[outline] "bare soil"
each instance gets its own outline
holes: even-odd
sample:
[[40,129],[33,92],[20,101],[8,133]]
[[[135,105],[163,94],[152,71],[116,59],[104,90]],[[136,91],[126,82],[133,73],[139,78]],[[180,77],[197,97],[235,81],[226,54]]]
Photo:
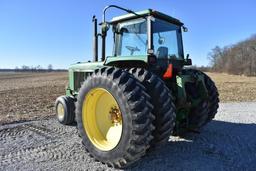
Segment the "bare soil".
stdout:
[[[53,116],[55,112],[54,109],[54,103],[57,97],[65,94],[65,88],[68,83],[68,72],[52,72],[50,73],[0,73],[0,125],[15,122],[19,122],[29,120],[41,119],[49,116]],[[221,102],[243,102],[256,101],[256,77],[237,76],[225,74],[215,73],[207,73],[215,82],[219,90]]]
[[51,73],[0,73],[0,125],[12,122],[27,120],[33,120],[37,118],[43,118],[54,114],[54,103],[56,98],[61,95],[65,94],[65,86],[67,85],[68,81],[67,73],[63,72],[56,72]]

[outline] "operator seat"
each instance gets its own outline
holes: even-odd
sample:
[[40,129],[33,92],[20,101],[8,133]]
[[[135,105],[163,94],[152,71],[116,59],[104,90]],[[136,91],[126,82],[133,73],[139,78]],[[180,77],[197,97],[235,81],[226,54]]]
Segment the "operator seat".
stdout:
[[161,68],[166,69],[168,66],[168,48],[163,46],[160,46],[157,50],[156,55],[157,59],[157,63]]

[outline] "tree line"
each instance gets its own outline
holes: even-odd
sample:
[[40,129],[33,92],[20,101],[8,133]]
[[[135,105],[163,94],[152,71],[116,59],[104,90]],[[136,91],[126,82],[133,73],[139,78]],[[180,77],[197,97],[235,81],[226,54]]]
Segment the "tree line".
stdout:
[[41,65],[33,66],[22,65],[21,67],[15,67],[15,71],[21,71],[30,72],[28,71],[33,72],[39,72],[46,71],[50,72],[53,71],[53,67],[50,63],[47,68],[48,69],[43,68]]
[[239,75],[254,76],[256,75],[256,35],[254,35],[249,38],[245,40],[229,46],[226,46],[222,48],[218,46],[212,49],[208,56],[210,63],[211,70],[215,72],[226,72],[226,73]]
[[46,67],[48,68],[43,68],[41,65],[33,66],[22,65],[21,67],[15,67],[15,69],[0,69],[1,72],[14,72],[12,71],[17,72],[51,72],[55,71],[53,72],[60,71],[67,71],[64,69],[54,69],[52,64],[50,64]]

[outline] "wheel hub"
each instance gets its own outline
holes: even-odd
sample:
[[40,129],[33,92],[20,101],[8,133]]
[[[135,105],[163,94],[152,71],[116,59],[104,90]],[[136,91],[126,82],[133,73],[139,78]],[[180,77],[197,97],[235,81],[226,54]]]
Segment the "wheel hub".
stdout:
[[111,122],[116,125],[120,124],[122,119],[121,117],[121,113],[119,109],[118,110],[117,106],[113,106],[113,108],[112,106],[109,112],[110,116],[110,118]]
[[60,103],[58,103],[57,108],[57,115],[60,120],[62,120],[64,117],[64,113],[65,113],[63,105]]

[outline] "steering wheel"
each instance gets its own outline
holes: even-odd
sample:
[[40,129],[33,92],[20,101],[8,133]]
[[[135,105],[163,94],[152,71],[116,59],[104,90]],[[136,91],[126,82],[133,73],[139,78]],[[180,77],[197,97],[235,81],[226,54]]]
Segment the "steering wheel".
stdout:
[[127,46],[125,46],[130,52],[131,57],[133,55],[135,51],[139,51],[141,50],[137,47]]

